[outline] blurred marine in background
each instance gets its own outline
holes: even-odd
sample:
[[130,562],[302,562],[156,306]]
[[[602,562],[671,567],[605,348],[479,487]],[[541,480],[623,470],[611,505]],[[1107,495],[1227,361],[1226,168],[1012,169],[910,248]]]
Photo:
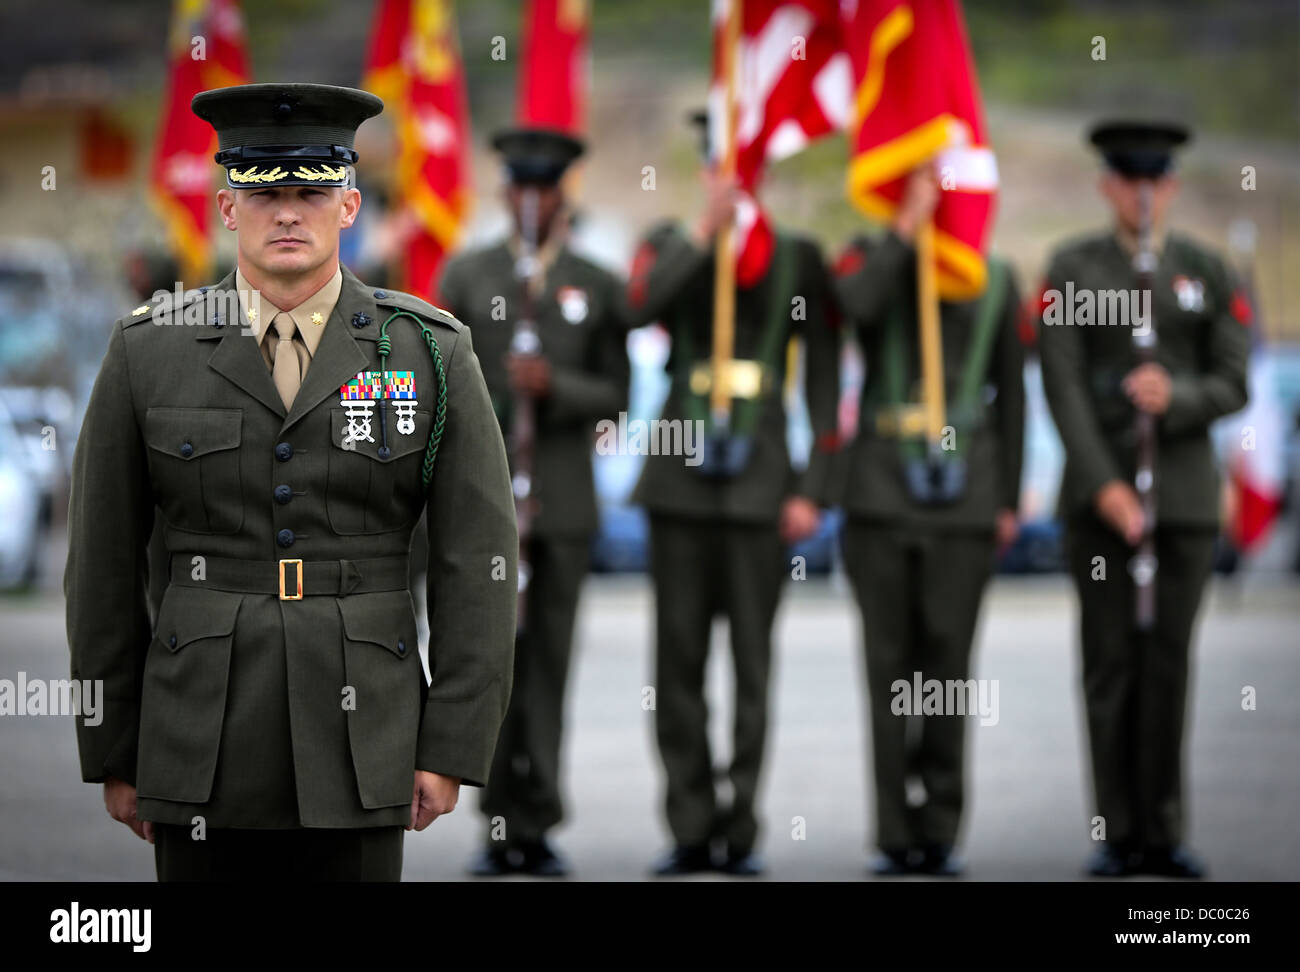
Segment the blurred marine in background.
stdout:
[[[1107,167],[1099,185],[1115,220],[1111,229],[1066,243],[1052,256],[1044,288],[1040,345],[1046,395],[1067,454],[1059,509],[1066,526],[1068,562],[1079,595],[1084,687],[1097,811],[1092,837],[1100,842],[1087,867],[1094,876],[1118,876],[1138,872],[1195,879],[1204,867],[1184,846],[1182,759],[1190,644],[1195,617],[1211,566],[1219,515],[1219,479],[1208,430],[1212,422],[1246,404],[1250,309],[1220,257],[1185,236],[1167,230],[1165,215],[1178,187],[1171,170],[1173,150],[1189,137],[1178,125],[1117,122],[1095,126],[1090,136]],[[1138,496],[1141,412],[1154,417],[1154,522]],[[1144,567],[1134,555],[1147,537],[1154,555],[1154,620],[1144,629],[1134,605]],[[1140,293],[1144,254],[1151,293]],[[1129,307],[1122,319],[1104,319],[1118,307]],[[1143,335],[1155,340],[1144,360]]]
[[591,541],[598,524],[591,455],[596,423],[626,409],[629,376],[621,281],[571,250],[566,236],[571,217],[561,180],[567,168],[583,151],[583,143],[567,134],[529,127],[500,132],[492,140],[505,162],[505,198],[515,225],[509,238],[450,260],[440,283],[440,301],[472,329],[495,412],[507,439],[521,542],[519,625],[513,693],[480,810],[489,819],[485,847],[471,864],[471,873],[486,876],[517,872],[541,876],[563,876],[569,865],[545,837],[563,818],[559,763],[564,703],[579,592],[588,568]]
[[[650,454],[634,496],[650,516],[651,569],[656,601],[655,675],[657,740],[666,775],[666,815],[675,846],[654,868],[662,876],[720,868],[737,875],[756,875],[763,867],[754,851],[759,829],[755,805],[766,736],[772,628],[783,578],[790,568],[784,546],[815,534],[827,498],[831,460],[836,448],[839,344],[838,324],[829,274],[817,246],[808,239],[779,231],[768,271],[752,285],[735,292],[733,406],[729,456],[742,459],[731,468],[704,451]],[[720,225],[734,218],[735,184],[709,175],[705,210],[691,231],[670,223],[652,229],[637,253],[627,296],[634,325],[660,322],[671,335],[670,387],[660,422],[679,423],[681,445],[702,446],[709,422],[713,336],[714,240]],[[720,613],[728,617],[736,690],[729,806],[719,800],[709,743],[705,682],[712,621]],[[807,469],[798,475],[790,464],[783,393],[787,377],[787,345],[793,335],[803,338],[805,368],[803,386],[815,440]]]
[[[903,423],[907,403],[915,401],[920,372],[915,234],[932,217],[941,191],[930,166],[913,171],[891,227],[879,241],[856,239],[836,265],[836,284],[845,316],[861,340],[867,367],[857,436],[846,457],[844,550],[847,570],[862,614],[875,783],[877,855],[870,864],[875,874],[959,874],[963,867],[955,850],[965,802],[964,731],[969,712],[921,713],[918,705],[897,711],[898,683],[905,684],[910,699],[914,680],[966,683],[981,600],[999,551],[1015,540],[1024,428],[1023,349],[1016,330],[1020,301],[1010,268],[993,258],[988,261],[989,283],[980,299],[939,304],[945,398],[951,438],[940,455],[927,455],[927,444]],[[910,788],[924,790],[922,802],[909,801]]]

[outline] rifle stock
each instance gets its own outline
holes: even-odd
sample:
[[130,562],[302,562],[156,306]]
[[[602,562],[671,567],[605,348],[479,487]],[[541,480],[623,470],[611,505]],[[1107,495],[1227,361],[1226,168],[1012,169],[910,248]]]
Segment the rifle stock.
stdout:
[[[513,492],[519,544],[518,561],[517,632],[525,630],[528,614],[528,595],[532,572],[528,554],[533,519],[536,512],[536,500],[533,489],[533,471],[536,436],[536,401],[533,395],[520,391],[514,391],[509,439]],[[539,271],[538,248],[538,200],[536,188],[528,187],[522,192],[520,222],[521,249],[514,270],[521,291],[520,312],[516,317],[510,347],[512,354],[535,355],[541,351],[536,324],[535,280]]]
[[[1135,584],[1135,623],[1139,631],[1149,631],[1154,627],[1156,619],[1156,578],[1158,566],[1154,540],[1157,512],[1155,483],[1157,462],[1156,415],[1139,410],[1135,418],[1137,449],[1137,461],[1134,484],[1143,512],[1143,534],[1136,553],[1130,560],[1129,568]],[[1140,212],[1138,242],[1134,263],[1140,295],[1152,293],[1157,260],[1152,241],[1151,182],[1143,181],[1140,186]],[[1133,328],[1133,342],[1139,364],[1154,362],[1156,345],[1156,325],[1153,298],[1148,305],[1149,317],[1144,328]]]

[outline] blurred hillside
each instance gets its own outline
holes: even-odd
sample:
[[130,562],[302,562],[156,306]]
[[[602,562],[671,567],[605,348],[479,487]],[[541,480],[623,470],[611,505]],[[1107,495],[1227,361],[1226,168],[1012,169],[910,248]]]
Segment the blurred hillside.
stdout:
[[[1082,144],[1085,124],[1100,115],[1176,115],[1197,127],[1197,141],[1183,158],[1184,195],[1175,214],[1181,226],[1223,248],[1233,220],[1252,219],[1257,229],[1256,273],[1262,313],[1268,332],[1300,339],[1300,275],[1288,272],[1300,260],[1300,12],[1290,0],[1227,4],[1210,0],[1023,0],[1017,3],[968,0],[967,15],[1003,181],[995,243],[1020,268],[1026,288],[1037,277],[1055,240],[1100,225],[1104,213],[1093,189],[1099,166]],[[165,0],[6,0],[0,17],[0,131],[8,150],[0,164],[0,200],[6,211],[6,235],[42,236],[64,241],[105,275],[115,273],[124,247],[157,239],[158,225],[146,206],[142,180],[160,96],[170,3]],[[683,113],[703,100],[710,47],[705,0],[595,0],[593,19],[592,153],[581,178],[589,246],[611,265],[623,267],[636,237],[656,218],[690,215],[699,199],[695,150]],[[254,78],[358,84],[373,4],[364,0],[244,0]],[[475,128],[477,209],[467,238],[477,238],[499,224],[496,165],[482,147],[487,133],[513,116],[519,4],[510,0],[478,0],[457,4]],[[774,169],[764,193],[778,219],[812,233],[833,251],[866,225],[844,200],[845,143],[836,137]],[[79,139],[88,115],[123,135],[126,156],[120,177],[80,176]],[[384,170],[384,140],[370,135],[362,172]],[[54,163],[61,173],[58,192],[40,192],[39,170]],[[1242,166],[1256,166],[1257,191],[1242,191]],[[493,37],[507,38],[507,61],[491,60]],[[640,188],[645,165],[656,168],[656,191]],[[1106,39],[1106,61],[1092,60],[1095,36]]]

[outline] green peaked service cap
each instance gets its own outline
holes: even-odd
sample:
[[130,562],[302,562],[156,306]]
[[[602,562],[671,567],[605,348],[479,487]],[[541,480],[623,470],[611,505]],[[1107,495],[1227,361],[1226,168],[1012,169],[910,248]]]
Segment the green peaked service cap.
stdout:
[[363,121],[383,111],[383,101],[369,92],[346,87],[308,83],[259,83],[213,89],[196,94],[191,103],[192,111],[215,128],[220,146],[214,160],[225,167],[229,187],[241,189],[302,185],[345,186],[348,181],[348,167],[358,159],[353,147],[356,131]]

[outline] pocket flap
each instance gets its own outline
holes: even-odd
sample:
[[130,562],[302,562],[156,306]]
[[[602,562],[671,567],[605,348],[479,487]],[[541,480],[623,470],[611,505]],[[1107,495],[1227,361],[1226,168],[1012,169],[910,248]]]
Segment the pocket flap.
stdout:
[[155,639],[174,653],[194,641],[207,638],[226,637],[232,635],[243,595],[237,593],[173,585],[166,590],[159,612],[158,622],[155,628]]
[[405,591],[384,591],[335,599],[343,620],[344,631],[348,640],[371,643],[383,647],[398,657],[405,658],[417,653],[418,649],[415,632],[413,607],[409,593]]
[[173,457],[188,461],[213,452],[236,448],[241,442],[242,410],[234,409],[153,407],[147,410],[144,434],[148,447]]

